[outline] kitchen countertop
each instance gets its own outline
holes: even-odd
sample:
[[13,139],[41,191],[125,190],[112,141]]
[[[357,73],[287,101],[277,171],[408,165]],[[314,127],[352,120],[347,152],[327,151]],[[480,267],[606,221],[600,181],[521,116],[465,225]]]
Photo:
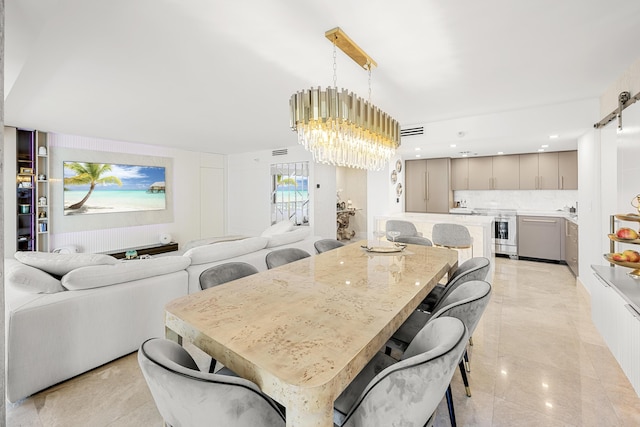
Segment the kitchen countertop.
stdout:
[[613,267],[593,265],[591,267],[601,279],[608,283],[611,287],[619,293],[623,299],[633,307],[636,311],[640,313],[640,279],[633,279],[627,274],[630,270],[624,267]]
[[[556,217],[565,218],[573,223],[578,224],[578,218],[577,214],[573,214],[569,212],[562,210],[529,210],[517,209],[517,215],[536,216]],[[474,208],[452,208],[449,210],[450,214],[459,215],[471,215]]]

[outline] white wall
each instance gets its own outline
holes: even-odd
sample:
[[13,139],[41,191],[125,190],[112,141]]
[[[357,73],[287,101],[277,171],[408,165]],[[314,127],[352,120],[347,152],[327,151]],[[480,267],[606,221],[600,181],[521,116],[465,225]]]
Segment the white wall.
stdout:
[[310,225],[315,235],[328,238],[335,238],[336,232],[336,167],[314,163],[311,154],[301,146],[287,147],[288,154],[275,156],[271,151],[263,151],[229,155],[227,161],[228,172],[227,181],[228,202],[227,206],[228,218],[228,234],[251,235],[260,235],[271,223],[270,203],[270,165],[276,163],[283,163],[309,161]]
[[[202,164],[212,166],[212,158],[215,158],[214,165],[224,168],[224,156],[199,153],[164,147],[76,136],[48,133],[48,139],[51,155],[58,149],[63,149],[68,153],[78,150],[98,152],[121,153],[125,159],[127,154],[142,156],[158,156],[172,159],[173,179],[173,199],[168,202],[173,204],[173,222],[147,225],[115,227],[103,229],[61,232],[56,230],[55,220],[50,225],[51,248],[72,245],[79,246],[83,252],[102,252],[158,243],[160,234],[165,233],[171,234],[172,240],[183,244],[190,240],[200,238],[200,168]],[[15,146],[13,151],[5,150],[5,164],[15,164]],[[15,217],[15,205],[5,205],[5,218]],[[51,199],[51,210],[62,210],[62,201]],[[12,229],[5,228],[5,236],[15,236],[15,221]],[[7,193],[10,189],[6,189],[4,199],[8,201],[15,200],[15,195]],[[16,249],[7,250],[6,243],[14,239],[5,239],[5,254],[12,254]],[[220,206],[221,211],[224,219],[224,208]],[[16,181],[13,175],[10,182]]]

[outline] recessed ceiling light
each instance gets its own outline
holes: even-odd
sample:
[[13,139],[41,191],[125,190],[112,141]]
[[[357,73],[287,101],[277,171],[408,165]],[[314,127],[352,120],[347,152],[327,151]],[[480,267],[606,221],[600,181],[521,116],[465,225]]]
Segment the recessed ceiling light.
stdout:
[[550,146],[547,144],[545,144],[540,146],[543,148],[547,148]]
[[421,151],[421,148],[420,147],[416,147],[415,150],[416,151]]
[[467,154],[462,154],[462,157],[466,157],[469,155]]
[[545,151],[544,148],[540,148],[539,150],[538,148],[538,152],[544,152]]
[[548,137],[551,139],[555,139],[559,138],[559,135],[555,134],[551,135]]
[[496,154],[501,155],[505,154],[503,153],[505,152],[500,151]]
[[418,154],[414,157],[419,158],[422,156],[419,154]]
[[455,148],[456,146],[456,144],[451,144],[450,146],[451,148]]

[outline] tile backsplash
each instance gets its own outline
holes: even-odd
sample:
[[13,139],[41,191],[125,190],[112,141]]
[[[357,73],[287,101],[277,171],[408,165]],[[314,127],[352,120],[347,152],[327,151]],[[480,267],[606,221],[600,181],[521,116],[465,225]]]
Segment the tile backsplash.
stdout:
[[490,190],[488,191],[454,191],[454,202],[460,202],[461,206],[465,206],[469,208],[494,208],[524,210],[535,210],[539,211],[563,209],[565,206],[570,207],[575,207],[578,199],[578,190]]

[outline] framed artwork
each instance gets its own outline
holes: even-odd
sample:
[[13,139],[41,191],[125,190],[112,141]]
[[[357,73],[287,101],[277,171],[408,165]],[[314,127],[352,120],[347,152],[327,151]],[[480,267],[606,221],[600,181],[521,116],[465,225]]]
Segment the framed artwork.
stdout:
[[396,193],[399,198],[402,194],[402,184],[400,183],[398,183],[396,187]]
[[397,174],[396,170],[393,170],[391,173],[391,183],[394,184],[397,182]]
[[395,170],[398,172],[396,173],[400,173],[402,170],[402,162],[401,160],[398,160],[396,161]]

